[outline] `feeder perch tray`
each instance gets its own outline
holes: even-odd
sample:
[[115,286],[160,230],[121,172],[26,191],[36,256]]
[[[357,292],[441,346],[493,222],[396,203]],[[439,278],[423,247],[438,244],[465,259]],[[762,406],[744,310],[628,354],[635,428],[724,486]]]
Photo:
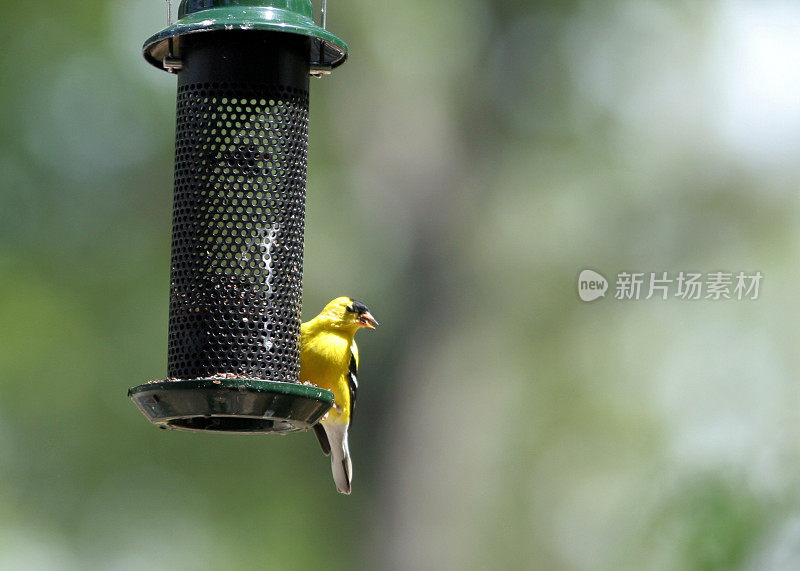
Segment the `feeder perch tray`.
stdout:
[[151,422],[161,428],[191,431],[249,434],[260,433],[288,433],[308,429],[321,419],[333,404],[334,396],[330,391],[309,385],[256,379],[213,378],[151,382],[128,389],[128,395]]

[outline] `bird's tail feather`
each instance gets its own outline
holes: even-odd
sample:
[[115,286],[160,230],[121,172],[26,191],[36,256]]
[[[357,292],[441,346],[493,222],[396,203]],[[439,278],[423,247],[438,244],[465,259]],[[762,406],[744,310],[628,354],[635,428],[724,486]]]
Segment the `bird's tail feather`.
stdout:
[[313,426],[316,435],[322,449],[324,455],[329,456],[331,452],[330,442],[329,444],[328,438],[323,426],[318,423]]
[[331,462],[333,477],[339,492],[346,494],[351,494],[352,470],[352,464],[350,456],[348,438],[348,424],[343,423],[332,422],[323,425],[330,444],[331,454]]

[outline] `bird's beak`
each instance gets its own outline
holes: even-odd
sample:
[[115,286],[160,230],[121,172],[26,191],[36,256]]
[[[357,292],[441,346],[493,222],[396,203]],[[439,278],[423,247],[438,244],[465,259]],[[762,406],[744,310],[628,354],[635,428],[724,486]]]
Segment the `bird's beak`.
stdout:
[[370,328],[375,329],[379,324],[375,318],[371,314],[368,310],[366,312],[359,314],[359,322],[362,326]]

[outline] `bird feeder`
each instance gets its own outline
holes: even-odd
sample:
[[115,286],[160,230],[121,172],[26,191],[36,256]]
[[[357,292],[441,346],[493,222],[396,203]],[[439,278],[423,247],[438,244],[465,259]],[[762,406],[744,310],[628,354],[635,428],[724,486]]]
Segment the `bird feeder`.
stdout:
[[334,403],[332,392],[299,383],[299,347],[308,133],[309,75],[323,76],[346,60],[348,46],[325,28],[324,0],[322,26],[315,24],[310,0],[182,0],[176,22],[148,39],[142,48],[148,63],[178,76],[167,379],[131,388],[128,394],[148,419],[162,428],[235,433],[284,433],[306,429],[318,421]]

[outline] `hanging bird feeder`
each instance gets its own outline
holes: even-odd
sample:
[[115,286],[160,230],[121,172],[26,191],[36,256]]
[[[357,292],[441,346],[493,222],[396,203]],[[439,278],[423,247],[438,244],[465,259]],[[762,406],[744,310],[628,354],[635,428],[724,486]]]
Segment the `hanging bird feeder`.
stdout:
[[162,428],[237,433],[284,433],[306,429],[318,421],[334,403],[332,392],[299,383],[299,346],[308,132],[309,75],[323,76],[346,60],[348,46],[325,28],[324,0],[322,26],[315,24],[310,0],[182,0],[176,22],[147,40],[143,48],[147,62],[178,76],[177,112],[167,379],[130,388],[128,394],[148,419]]

